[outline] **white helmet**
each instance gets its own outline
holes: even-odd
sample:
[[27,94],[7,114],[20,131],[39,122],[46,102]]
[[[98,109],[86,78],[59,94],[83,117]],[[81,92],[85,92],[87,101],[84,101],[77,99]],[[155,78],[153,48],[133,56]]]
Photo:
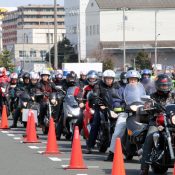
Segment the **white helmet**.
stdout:
[[39,74],[36,72],[31,72],[30,75],[30,79],[40,80],[39,79]]
[[12,79],[18,79],[18,74],[15,72],[11,74],[10,77]]
[[115,78],[115,72],[112,70],[109,69],[104,71],[102,76],[104,77],[102,78],[108,77]]
[[87,71],[83,70],[84,71],[80,71],[80,75],[87,75]]
[[40,74],[42,77],[42,75],[46,75],[50,76],[50,71],[45,69],[46,70],[42,70]]
[[126,77],[127,79],[130,78],[136,78],[140,79],[141,77],[140,73],[138,71],[134,70],[130,70],[126,73]]

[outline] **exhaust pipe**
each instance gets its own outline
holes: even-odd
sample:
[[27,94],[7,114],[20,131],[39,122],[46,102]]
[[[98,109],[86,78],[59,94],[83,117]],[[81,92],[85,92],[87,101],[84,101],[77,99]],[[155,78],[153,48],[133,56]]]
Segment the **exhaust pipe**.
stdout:
[[155,147],[157,148],[158,146],[159,137],[160,137],[159,133],[154,133],[153,135],[153,139]]

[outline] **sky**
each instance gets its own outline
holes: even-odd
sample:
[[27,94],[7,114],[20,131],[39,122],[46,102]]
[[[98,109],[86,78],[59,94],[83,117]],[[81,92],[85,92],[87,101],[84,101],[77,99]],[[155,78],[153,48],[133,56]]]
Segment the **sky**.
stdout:
[[[45,4],[54,4],[54,0],[0,0],[0,7],[17,7],[22,5],[35,4],[39,5],[42,4],[40,5]],[[65,0],[57,0],[57,4],[63,5],[64,4],[63,1]]]

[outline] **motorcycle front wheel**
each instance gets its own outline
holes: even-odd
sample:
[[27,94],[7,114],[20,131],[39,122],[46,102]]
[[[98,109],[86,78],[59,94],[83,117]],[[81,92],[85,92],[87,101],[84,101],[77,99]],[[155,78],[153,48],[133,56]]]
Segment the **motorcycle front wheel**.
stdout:
[[154,164],[155,165],[151,165],[152,171],[156,174],[165,174],[167,172],[168,168],[167,167]]

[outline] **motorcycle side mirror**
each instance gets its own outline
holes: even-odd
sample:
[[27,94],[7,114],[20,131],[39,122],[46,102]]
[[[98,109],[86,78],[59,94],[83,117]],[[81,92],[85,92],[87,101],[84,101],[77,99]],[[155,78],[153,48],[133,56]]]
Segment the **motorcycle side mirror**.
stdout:
[[147,101],[151,100],[151,99],[149,95],[143,95],[145,96],[141,96],[141,100],[143,101]]

